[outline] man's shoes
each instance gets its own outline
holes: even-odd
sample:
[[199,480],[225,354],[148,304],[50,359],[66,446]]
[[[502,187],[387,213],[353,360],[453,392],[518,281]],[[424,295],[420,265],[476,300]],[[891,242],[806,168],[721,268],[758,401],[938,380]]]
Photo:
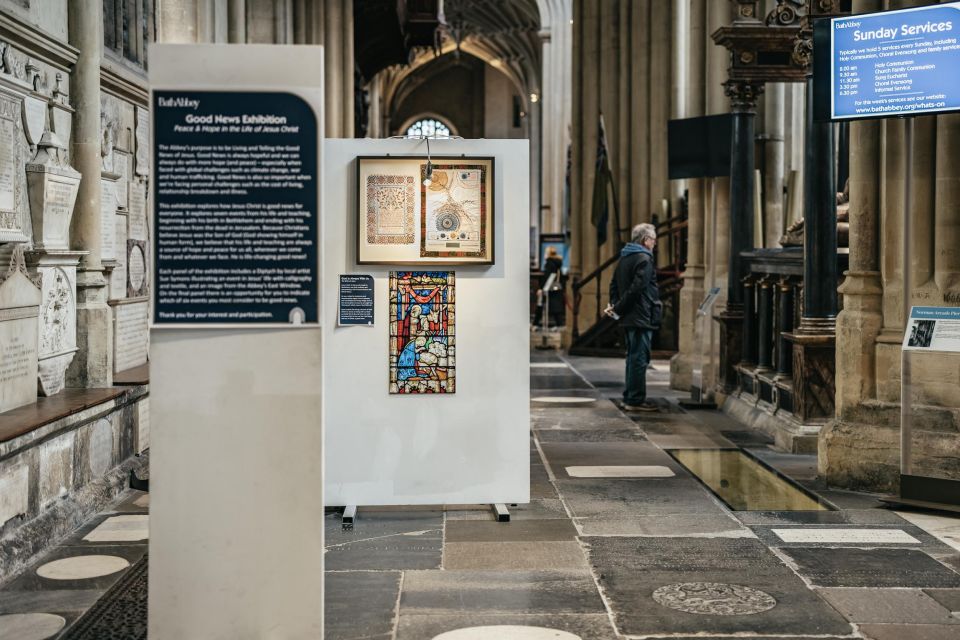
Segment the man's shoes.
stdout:
[[659,408],[657,405],[649,402],[644,402],[638,405],[633,405],[622,402],[618,404],[622,410],[630,412],[658,412]]

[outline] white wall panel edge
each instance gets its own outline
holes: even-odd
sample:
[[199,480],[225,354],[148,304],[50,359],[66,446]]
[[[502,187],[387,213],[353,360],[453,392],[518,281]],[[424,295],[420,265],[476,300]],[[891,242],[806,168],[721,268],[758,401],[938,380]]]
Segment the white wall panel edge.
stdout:
[[[324,206],[324,306],[325,438],[325,503],[329,505],[437,505],[455,503],[529,503],[529,379],[528,256],[529,143],[525,140],[479,140],[431,141],[431,153],[437,155],[495,156],[495,266],[423,267],[430,270],[451,270],[456,273],[457,301],[457,392],[450,395],[397,396],[388,394],[388,359],[387,278],[391,270],[416,268],[356,264],[356,213],[355,156],[426,155],[425,143],[413,140],[329,140],[325,141]],[[373,274],[375,281],[375,325],[371,327],[336,327],[337,282],[340,274]]]

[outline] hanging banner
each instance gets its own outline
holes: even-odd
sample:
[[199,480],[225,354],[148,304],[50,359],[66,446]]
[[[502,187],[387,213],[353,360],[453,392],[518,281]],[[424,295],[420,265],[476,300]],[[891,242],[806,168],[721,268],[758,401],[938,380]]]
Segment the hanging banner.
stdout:
[[836,120],[929,114],[960,110],[960,1],[935,5],[819,21],[815,29],[814,79],[818,118]]
[[960,307],[912,307],[910,319],[904,338],[903,345],[903,350],[949,352],[960,352]]

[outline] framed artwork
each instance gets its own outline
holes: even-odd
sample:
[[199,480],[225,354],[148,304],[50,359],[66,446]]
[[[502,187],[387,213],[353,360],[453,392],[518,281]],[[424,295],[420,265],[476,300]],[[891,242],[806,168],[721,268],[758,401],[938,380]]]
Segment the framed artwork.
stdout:
[[451,394],[455,392],[456,349],[455,324],[455,276],[453,272],[439,271],[391,272],[389,280],[389,393],[394,394]]
[[357,264],[429,265],[494,264],[494,157],[432,157],[432,173],[427,176],[427,157],[357,157]]

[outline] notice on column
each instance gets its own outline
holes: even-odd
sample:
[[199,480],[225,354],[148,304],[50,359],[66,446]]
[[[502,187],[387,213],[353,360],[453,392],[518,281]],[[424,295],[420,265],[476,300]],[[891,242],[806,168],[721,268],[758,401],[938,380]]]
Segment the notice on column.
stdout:
[[369,275],[340,275],[338,315],[338,325],[343,326],[365,325],[372,326],[374,322],[374,278]]
[[903,349],[908,350],[950,352],[960,352],[960,307],[912,307],[910,319],[904,336]]
[[832,20],[832,119],[894,116],[960,110],[960,1],[910,9],[854,16]]
[[318,151],[316,115],[307,103],[295,95],[276,92],[191,92],[154,91],[154,162],[156,186],[154,228],[156,247],[154,325],[297,325],[319,323],[318,266]]

